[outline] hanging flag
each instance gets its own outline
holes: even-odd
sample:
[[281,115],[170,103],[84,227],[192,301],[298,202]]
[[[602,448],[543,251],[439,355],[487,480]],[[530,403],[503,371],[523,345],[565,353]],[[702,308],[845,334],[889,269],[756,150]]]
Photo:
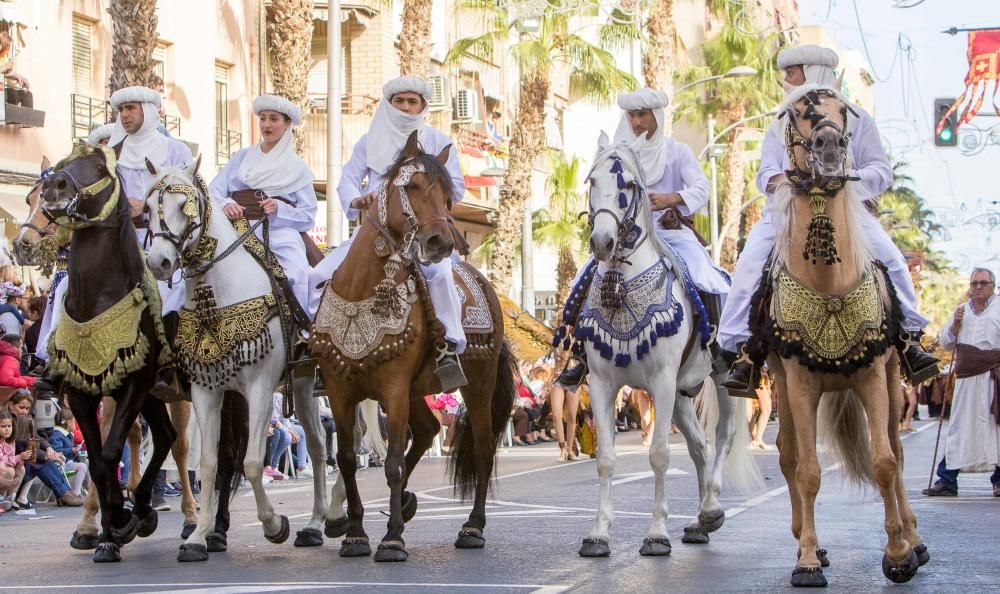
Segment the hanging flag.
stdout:
[[965,90],[938,123],[936,132],[940,134],[945,120],[961,107],[960,115],[955,128],[975,117],[981,108],[986,95],[989,82],[993,81],[992,101],[995,112],[1000,116],[1000,107],[995,100],[1000,87],[1000,29],[980,31],[969,31],[968,36],[968,48],[967,53],[969,69],[965,79]]

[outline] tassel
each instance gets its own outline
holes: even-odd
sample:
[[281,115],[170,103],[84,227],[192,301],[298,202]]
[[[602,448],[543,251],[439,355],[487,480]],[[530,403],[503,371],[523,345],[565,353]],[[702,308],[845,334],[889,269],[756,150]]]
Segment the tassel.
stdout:
[[623,307],[625,303],[625,295],[626,291],[623,273],[617,268],[612,268],[606,274],[602,280],[601,287],[601,303],[602,307],[613,310]]

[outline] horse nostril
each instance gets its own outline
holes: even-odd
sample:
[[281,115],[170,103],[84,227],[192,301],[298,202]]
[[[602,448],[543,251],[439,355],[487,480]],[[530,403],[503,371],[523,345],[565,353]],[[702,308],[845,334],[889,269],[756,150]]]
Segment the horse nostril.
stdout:
[[165,271],[170,269],[171,265],[171,263],[169,259],[164,257],[161,261],[160,265],[161,269]]

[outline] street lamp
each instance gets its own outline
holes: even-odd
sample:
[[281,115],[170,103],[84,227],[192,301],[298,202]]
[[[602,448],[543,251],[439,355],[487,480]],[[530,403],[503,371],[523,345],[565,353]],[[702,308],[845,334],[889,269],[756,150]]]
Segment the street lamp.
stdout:
[[733,68],[723,74],[712,76],[694,81],[683,86],[674,92],[675,96],[686,90],[705,83],[721,79],[743,77],[753,76],[757,74],[757,70],[751,67],[741,65]]

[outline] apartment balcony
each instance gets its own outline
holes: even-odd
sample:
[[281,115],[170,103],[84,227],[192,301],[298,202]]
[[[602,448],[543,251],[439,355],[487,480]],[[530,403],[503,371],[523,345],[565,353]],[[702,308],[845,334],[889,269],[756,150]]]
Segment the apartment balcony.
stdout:
[[105,102],[100,99],[80,94],[71,94],[71,132],[73,140],[86,139],[91,131],[95,126],[102,125],[108,121]]
[[233,154],[241,148],[241,133],[224,128],[216,127],[216,162],[217,166],[221,167],[227,164]]

